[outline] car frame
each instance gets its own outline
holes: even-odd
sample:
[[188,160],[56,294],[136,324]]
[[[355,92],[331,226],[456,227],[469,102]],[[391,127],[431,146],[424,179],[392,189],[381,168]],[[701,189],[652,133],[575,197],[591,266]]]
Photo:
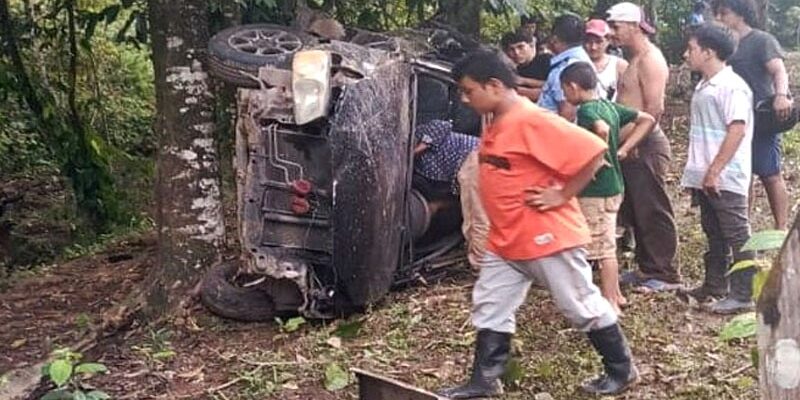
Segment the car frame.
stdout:
[[[432,214],[424,194],[412,187],[414,129],[422,120],[441,119],[455,120],[459,130],[478,135],[481,119],[461,104],[458,91],[450,75],[451,63],[428,53],[402,51],[403,41],[389,36],[377,46],[343,41],[319,40],[284,27],[263,24],[233,28],[216,35],[209,44],[209,63],[213,74],[238,86],[235,160],[239,237],[242,250],[239,262],[215,265],[204,279],[201,290],[202,302],[218,315],[241,320],[268,320],[277,316],[298,314],[312,318],[328,318],[357,311],[381,299],[392,287],[442,274],[443,267],[464,262],[458,199],[453,195],[448,212]],[[257,39],[261,45],[289,43],[290,50],[251,52]],[[236,43],[251,47],[237,55]]]

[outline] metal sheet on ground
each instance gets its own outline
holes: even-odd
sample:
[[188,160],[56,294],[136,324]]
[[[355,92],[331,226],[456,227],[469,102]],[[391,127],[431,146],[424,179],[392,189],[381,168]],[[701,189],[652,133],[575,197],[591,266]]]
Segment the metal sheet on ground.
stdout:
[[448,400],[445,398],[396,380],[370,372],[358,369],[352,369],[357,376],[359,388],[359,400]]

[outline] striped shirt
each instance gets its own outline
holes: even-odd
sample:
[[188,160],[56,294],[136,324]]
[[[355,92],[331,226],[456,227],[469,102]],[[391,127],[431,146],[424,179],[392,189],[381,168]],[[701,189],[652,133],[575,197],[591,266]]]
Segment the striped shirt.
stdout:
[[720,174],[719,189],[748,196],[751,173],[751,147],[753,128],[752,92],[745,81],[728,66],[709,79],[699,82],[695,89],[691,102],[691,116],[689,140],[688,157],[681,182],[682,187],[702,189],[705,176],[711,164],[718,153],[731,123],[740,121],[745,123],[745,136],[735,154]]

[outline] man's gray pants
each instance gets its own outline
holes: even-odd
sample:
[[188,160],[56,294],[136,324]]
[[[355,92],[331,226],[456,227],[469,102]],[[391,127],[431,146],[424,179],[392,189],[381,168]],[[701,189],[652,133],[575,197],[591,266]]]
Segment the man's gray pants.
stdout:
[[734,299],[742,301],[750,301],[752,294],[752,283],[755,269],[751,268],[735,272],[725,277],[730,265],[745,260],[752,260],[755,256],[754,251],[740,251],[750,237],[751,231],[748,215],[748,200],[746,196],[727,191],[721,191],[719,196],[710,197],[700,190],[694,189],[692,193],[700,207],[702,228],[708,240],[708,249],[704,255],[705,271],[704,286],[716,292],[727,293]]
[[534,279],[548,289],[557,307],[576,329],[586,332],[611,326],[617,322],[617,315],[592,280],[591,266],[586,259],[586,251],[582,248],[573,248],[549,256],[531,260],[517,261],[505,260],[490,252],[483,257],[480,267],[479,277],[473,289],[473,304],[472,317],[473,325],[479,330],[487,329],[498,332],[514,333],[516,326],[515,314],[524,301]]

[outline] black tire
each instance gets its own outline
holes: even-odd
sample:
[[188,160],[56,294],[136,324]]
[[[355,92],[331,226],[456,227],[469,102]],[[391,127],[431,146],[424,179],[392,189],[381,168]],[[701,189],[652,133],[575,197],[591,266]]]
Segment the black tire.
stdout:
[[228,28],[214,35],[209,42],[208,51],[208,59],[209,71],[216,77],[224,81],[240,87],[259,88],[258,82],[244,74],[257,76],[259,68],[266,65],[271,65],[281,68],[288,68],[291,64],[293,54],[308,45],[316,43],[316,39],[310,35],[284,26],[269,24],[253,24]]
[[251,322],[272,321],[277,315],[274,303],[271,298],[264,290],[255,287],[247,288],[237,286],[234,282],[238,269],[236,262],[223,262],[212,267],[206,274],[203,279],[200,291],[201,301],[210,311],[222,317],[242,321]]

